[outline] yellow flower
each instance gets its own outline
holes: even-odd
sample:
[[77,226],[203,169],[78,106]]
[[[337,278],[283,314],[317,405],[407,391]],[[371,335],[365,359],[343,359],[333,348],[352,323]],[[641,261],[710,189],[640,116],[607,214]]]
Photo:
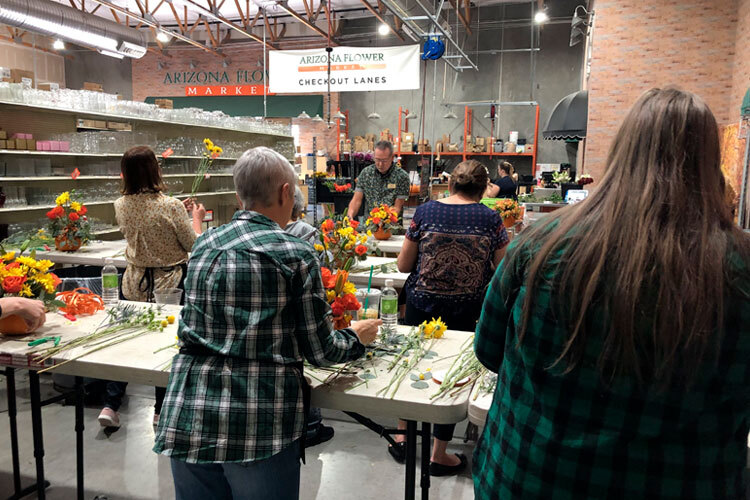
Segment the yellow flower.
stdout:
[[357,289],[356,288],[354,284],[348,281],[343,285],[342,292],[344,294],[356,294]]
[[420,380],[424,380],[425,379],[425,375],[422,373],[420,373],[419,378]]
[[354,247],[354,243],[350,242],[349,242],[347,243],[346,243],[345,247],[344,247],[347,251],[352,249]]
[[367,241],[367,235],[361,235],[359,240],[361,244],[365,244]]
[[217,156],[222,154],[223,153],[223,149],[222,148],[218,146],[214,146],[212,149],[213,154],[217,155]]
[[327,302],[332,303],[334,300],[336,296],[336,294],[334,290],[329,290],[326,292],[326,296]]
[[323,245],[319,244],[315,244],[314,247],[316,251],[321,252],[325,249],[324,248]]
[[36,270],[42,273],[46,273],[53,264],[51,261],[47,260],[40,260],[36,262],[35,267]]
[[73,201],[70,205],[72,210],[76,211],[76,212],[80,210],[81,208],[81,204],[78,202]]
[[29,257],[23,256],[19,256],[16,260],[20,265],[25,266],[32,269],[36,268],[37,262],[35,259]]
[[434,329],[434,326],[432,322],[426,322],[426,321],[422,323],[421,327],[423,334],[425,338],[432,338]]
[[19,296],[24,297],[33,297],[33,295],[30,287],[28,284],[24,284],[21,291],[19,292]]
[[12,252],[8,252],[3,255],[2,258],[3,261],[12,261],[15,257],[15,253],[13,250]]
[[371,230],[367,230],[367,233],[366,233],[368,237],[372,237],[373,235]]
[[168,324],[174,324],[175,320],[175,316],[171,315],[167,316],[167,318]]
[[432,334],[434,338],[441,338],[447,329],[447,326],[442,320],[440,316],[437,320],[433,319],[430,323],[432,326]]
[[213,142],[208,138],[205,138],[203,142],[207,150],[209,151],[213,150],[214,146]]
[[70,195],[68,191],[62,193],[57,197],[56,201],[56,205],[60,206],[70,201]]
[[47,293],[54,293],[55,289],[54,282],[53,278],[48,274],[43,275],[35,276],[34,281],[42,285]]

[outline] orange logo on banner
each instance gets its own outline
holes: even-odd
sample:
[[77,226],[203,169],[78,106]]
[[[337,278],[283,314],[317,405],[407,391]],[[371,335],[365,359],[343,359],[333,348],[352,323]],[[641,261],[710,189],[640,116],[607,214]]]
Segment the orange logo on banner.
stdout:
[[[249,96],[264,95],[264,85],[219,85],[215,86],[185,86],[185,96]],[[274,95],[268,91],[266,95]]]

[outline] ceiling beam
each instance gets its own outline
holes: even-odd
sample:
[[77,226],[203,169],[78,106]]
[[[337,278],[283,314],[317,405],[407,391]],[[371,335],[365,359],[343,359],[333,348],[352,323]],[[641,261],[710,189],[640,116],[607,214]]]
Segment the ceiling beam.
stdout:
[[402,34],[397,31],[394,27],[387,23],[384,17],[375,9],[369,4],[368,0],[361,0],[364,6],[382,23],[388,26],[391,32],[397,36],[401,41],[406,41]]
[[[469,34],[473,34],[470,26],[471,18],[470,4],[470,0],[450,0],[449,1],[456,11],[458,17],[461,22]],[[462,3],[465,1],[466,5],[465,9],[466,15],[462,11]]]
[[[327,39],[329,38],[329,35],[315,25],[310,22],[303,17],[294,10],[289,7],[287,0],[278,0],[277,3],[282,9],[295,19],[309,28],[315,32],[319,35]],[[332,41],[332,45],[339,45],[337,44]]]
[[[238,32],[244,36],[262,44],[264,43],[262,38],[245,30],[222,16],[217,11],[211,13],[211,17],[232,29]],[[205,11],[209,10],[204,7],[191,0],[180,0],[185,4],[189,4]],[[267,42],[265,44],[268,49],[276,49],[273,45]]]
[[107,0],[91,0],[104,6],[133,18],[145,25],[156,28],[179,40],[186,42],[203,50],[223,58],[227,56],[209,48],[199,42],[180,33],[162,28],[157,22],[140,17],[135,15],[124,8],[112,3]]

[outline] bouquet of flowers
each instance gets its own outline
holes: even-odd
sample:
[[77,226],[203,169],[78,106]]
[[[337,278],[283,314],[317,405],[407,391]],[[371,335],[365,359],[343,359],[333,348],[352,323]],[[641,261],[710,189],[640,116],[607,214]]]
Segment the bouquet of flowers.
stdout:
[[320,227],[320,243],[315,245],[315,249],[322,254],[322,261],[326,267],[333,270],[344,269],[346,265],[359,261],[365,260],[369,249],[367,245],[369,232],[365,234],[357,233],[358,222],[349,220],[347,216],[337,222],[330,218],[323,221]]
[[56,200],[56,206],[45,214],[50,221],[48,231],[55,240],[56,249],[62,251],[76,251],[91,239],[91,228],[87,215],[87,207],[81,202],[76,199],[76,193],[73,191],[61,193]]
[[594,182],[593,178],[589,175],[587,174],[583,174],[578,178],[577,183],[581,186],[582,186],[593,183]]
[[342,193],[352,193],[352,184],[348,182],[344,184],[339,184],[338,181],[330,180],[323,183],[331,192]]
[[496,201],[494,209],[500,216],[504,220],[514,220],[518,219],[521,215],[521,209],[519,203],[511,199],[501,199]]
[[[23,297],[41,300],[50,310],[66,304],[55,300],[55,291],[61,280],[53,273],[49,271],[53,264],[50,260],[38,260],[31,256],[16,256],[16,252],[6,252],[0,260],[0,297]],[[18,316],[12,315],[0,320],[0,333],[19,334],[26,333],[27,326],[24,320]]]
[[356,288],[348,279],[348,269],[340,269],[333,274],[329,268],[323,267],[321,271],[324,287],[326,290],[326,298],[332,309],[334,328],[339,329],[346,328],[351,324],[352,318],[352,312],[359,310],[361,306],[356,297]]
[[567,171],[562,171],[564,172],[554,172],[553,175],[553,183],[560,185],[564,183],[568,183],[571,181],[571,177]]
[[381,204],[371,210],[365,224],[368,231],[372,231],[376,238],[381,239],[388,239],[394,229],[398,228],[398,215],[396,211],[387,205]]
[[222,148],[215,145],[209,138],[205,138],[204,141],[205,151],[204,151],[195,176],[193,180],[191,191],[191,197],[193,197],[198,190],[202,182],[205,178],[214,160],[220,156],[223,152]]

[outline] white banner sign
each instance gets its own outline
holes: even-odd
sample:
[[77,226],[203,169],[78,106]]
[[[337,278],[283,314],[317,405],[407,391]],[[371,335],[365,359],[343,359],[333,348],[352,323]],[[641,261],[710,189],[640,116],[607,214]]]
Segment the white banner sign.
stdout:
[[[351,47],[334,47],[330,55],[330,90],[334,92],[413,89],[418,89],[420,84],[419,57],[420,49],[418,44],[405,46],[373,48]],[[326,92],[328,88],[328,52],[323,48],[319,49],[276,51],[269,51],[269,92],[274,93],[303,93]]]

